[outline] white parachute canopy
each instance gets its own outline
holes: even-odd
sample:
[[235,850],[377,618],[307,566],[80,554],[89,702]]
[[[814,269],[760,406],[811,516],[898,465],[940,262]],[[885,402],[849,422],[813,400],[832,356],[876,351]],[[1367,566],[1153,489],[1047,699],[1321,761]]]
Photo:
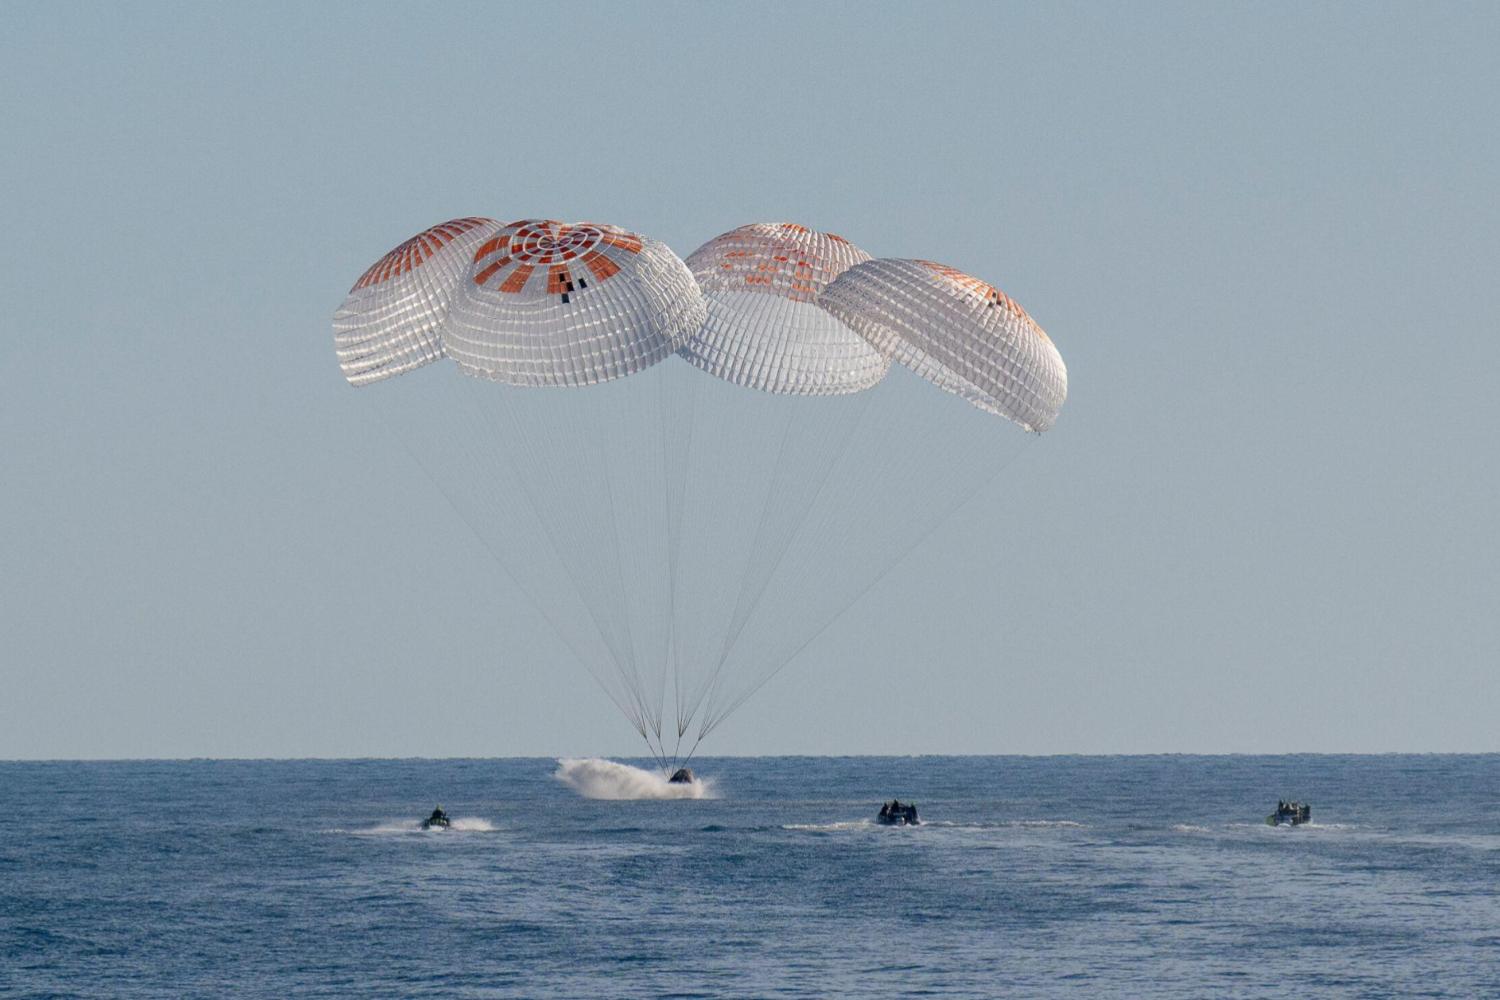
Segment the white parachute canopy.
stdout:
[[[903,303],[894,321],[885,280],[840,283],[877,263],[847,241],[791,224],[755,224],[725,233],[691,255],[692,270],[663,244],[612,226],[529,220],[492,228],[468,246],[465,268],[432,268],[428,294],[446,304],[422,357],[456,362],[414,366],[362,394],[576,659],[594,676],[664,765],[687,754],[766,681],[797,656],[963,502],[984,487],[1033,435],[997,433],[996,412],[1033,429],[1049,425],[1056,412],[1005,380],[1042,378],[1010,372],[1029,355],[1009,348],[983,314],[942,301]],[[335,324],[340,344],[380,333],[345,306]],[[482,635],[495,608],[483,594],[462,608]],[[988,373],[957,364],[948,343],[998,363]],[[966,406],[889,362],[891,357],[982,408]],[[494,654],[497,671],[537,669],[510,659],[501,640]],[[345,368],[351,382],[364,385],[366,369]]]
[[442,337],[449,354],[468,373],[519,386],[582,386],[624,377],[657,363],[682,346],[702,324],[706,313],[698,288],[683,262],[664,244],[609,225],[588,224],[565,225],[552,220],[525,220],[507,225],[476,249],[470,267],[456,290]]
[[776,393],[807,395],[842,394],[868,389],[883,378],[890,364],[887,356],[815,302],[829,282],[850,267],[871,257],[838,235],[815,232],[793,223],[747,225],[721,235],[700,247],[686,260],[707,301],[707,320],[680,353],[700,369],[739,385]]
[[857,331],[873,345],[928,380],[990,412],[1012,420],[1029,430],[1042,431],[1051,428],[1066,397],[1066,367],[1049,338],[1022,308],[995,287],[955,269],[925,260],[877,259],[850,268],[824,290],[818,303]]
[[469,217],[438,224],[401,243],[369,268],[355,284],[333,318],[336,353],[345,376],[352,384],[360,385],[397,375],[443,358],[444,352],[438,330],[447,314],[453,292],[469,265],[474,250],[500,228],[500,224],[487,218]]

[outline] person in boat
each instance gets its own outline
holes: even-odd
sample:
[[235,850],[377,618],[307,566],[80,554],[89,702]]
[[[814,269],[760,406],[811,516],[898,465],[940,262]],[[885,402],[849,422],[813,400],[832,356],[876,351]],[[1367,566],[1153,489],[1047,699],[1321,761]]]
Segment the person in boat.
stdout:
[[438,826],[445,827],[449,825],[449,818],[439,803],[428,818],[423,825],[426,827]]
[[901,803],[898,798],[883,804],[877,818],[879,822],[891,825],[898,825],[902,824],[913,825],[918,824],[917,811],[915,805]]

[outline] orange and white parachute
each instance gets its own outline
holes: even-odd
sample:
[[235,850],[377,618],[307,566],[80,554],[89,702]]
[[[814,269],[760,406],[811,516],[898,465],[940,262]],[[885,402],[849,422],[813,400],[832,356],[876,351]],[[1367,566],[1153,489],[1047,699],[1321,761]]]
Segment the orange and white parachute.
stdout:
[[686,259],[707,301],[707,320],[679,353],[698,368],[742,386],[778,393],[818,395],[848,393],[870,388],[883,378],[889,366],[889,357],[817,303],[830,280],[871,256],[838,235],[817,232],[793,223],[747,225],[713,238]]
[[588,385],[623,377],[663,360],[683,345],[702,325],[705,315],[701,292],[683,262],[663,243],[608,225],[585,223],[570,225],[550,220],[526,220],[510,223],[475,249],[470,266],[455,291],[442,336],[449,354],[465,372],[514,385],[535,386]]
[[444,357],[440,331],[453,294],[476,249],[501,227],[489,218],[468,217],[437,224],[398,245],[369,268],[354,284],[333,320],[336,353],[345,376],[352,384],[362,385],[406,372]]
[[1023,309],[997,288],[950,267],[923,260],[878,259],[864,262],[843,273],[824,290],[818,304],[859,332],[873,347],[937,385],[964,398],[984,410],[1005,417],[1032,431],[1045,431],[1053,425],[1067,394],[1066,366],[1050,339]]
[[[347,381],[357,386],[382,383],[367,396],[479,539],[665,764],[687,752],[842,614],[1005,464],[992,413],[1035,432],[1051,428],[1067,394],[1066,369],[1053,343],[1024,310],[991,285],[929,261],[876,258],[843,238],[792,223],[755,223],[722,233],[683,260],[662,242],[610,224],[471,217],[435,225],[386,254],[357,281],[333,318],[336,355]],[[487,601],[477,598],[456,612],[482,622]],[[930,390],[927,381],[974,404],[970,407]]]

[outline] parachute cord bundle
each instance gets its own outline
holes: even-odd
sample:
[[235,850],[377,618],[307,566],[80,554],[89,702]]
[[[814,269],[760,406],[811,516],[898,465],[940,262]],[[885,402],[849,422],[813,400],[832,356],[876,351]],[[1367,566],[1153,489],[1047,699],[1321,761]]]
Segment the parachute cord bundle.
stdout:
[[[782,434],[782,441],[758,520],[749,559],[736,587],[734,608],[711,672],[693,706],[692,715],[708,701],[694,746],[713,728],[705,721],[717,714],[717,703],[723,671],[756,613],[776,573],[785,562],[794,541],[816,506],[833,471],[868,409],[870,397],[863,394],[847,406],[829,401],[847,412],[838,419],[807,420],[810,404],[792,407]],[[787,470],[788,441],[805,436],[811,438],[812,470],[809,483],[804,483],[801,497],[778,494],[777,482],[794,475]],[[768,553],[770,558],[757,560],[757,553]]]
[[[789,652],[768,658],[774,665],[719,710],[706,717],[699,735],[699,742],[704,738],[833,626],[919,547],[946,525],[962,509],[999,478],[1005,469],[1019,457],[1020,450],[1000,459],[982,479],[937,505],[941,513],[924,528],[911,533],[906,544],[893,548],[894,554],[885,559],[863,585],[846,598],[838,601],[835,609],[818,616],[821,623],[793,645]],[[794,583],[788,589],[795,590],[798,584]]]
[[[764,598],[729,666],[731,673],[748,681],[730,692],[701,720],[700,741],[833,624],[910,553],[999,475],[1018,455],[1030,437],[1015,436],[998,448],[972,410],[949,405],[924,412],[920,423],[899,428],[886,419],[862,423],[828,476],[834,489],[801,524],[791,549],[794,553],[767,582]],[[881,416],[888,418],[893,408],[882,408]]]
[[[1036,431],[1051,427],[1066,394],[1066,369],[1050,340],[1018,305],[987,283],[928,261],[876,259],[839,237],[787,223],[745,226],[709,241],[684,262],[659,242],[609,225],[530,220],[504,224],[475,217],[440,224],[396,248],[361,277],[334,318],[338,357],[351,384],[374,384],[384,421],[491,556],[628,719],[664,770],[693,755],[702,741],[992,481],[1033,435],[1009,434],[1010,449],[996,448],[994,414]],[[930,392],[921,379],[960,397],[972,407]],[[484,615],[478,600],[462,611]]]
[[630,715],[630,709],[616,695],[604,676],[598,673],[596,667],[597,657],[587,655],[580,649],[575,637],[548,608],[549,602],[539,597],[535,589],[523,582],[524,574],[517,575],[493,543],[469,509],[471,498],[463,498],[442,484],[448,477],[435,474],[422,454],[409,438],[404,424],[398,423],[377,409],[377,416],[392,432],[392,436],[401,443],[408,455],[440,492],[449,505],[483,546],[488,554],[582,665],[598,682],[622,713]]

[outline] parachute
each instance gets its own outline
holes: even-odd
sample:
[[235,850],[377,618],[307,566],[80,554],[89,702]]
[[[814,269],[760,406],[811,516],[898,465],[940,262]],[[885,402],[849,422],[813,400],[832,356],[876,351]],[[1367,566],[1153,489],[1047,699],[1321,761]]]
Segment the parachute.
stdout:
[[775,393],[796,394],[843,394],[870,388],[884,377],[889,367],[889,357],[816,303],[828,283],[853,265],[870,260],[870,255],[837,235],[814,232],[798,225],[786,223],[778,225],[751,224],[712,239],[686,260],[707,301],[707,320],[680,353],[686,360],[705,371],[739,385]]
[[[765,682],[798,656],[967,499],[991,481],[1033,434],[996,434],[995,414],[1037,433],[1053,425],[1066,393],[1066,371],[1051,341],[1020,307],[988,284],[930,262],[877,259],[840,237],[789,223],[747,225],[713,238],[683,261],[661,242],[608,224],[469,218],[443,223],[403,243],[361,276],[334,318],[335,347],[346,378],[361,394],[532,605],[631,723],[668,774]],[[484,594],[459,609],[480,627],[490,611]],[[493,653],[499,670],[525,670],[502,648]],[[951,405],[928,382],[970,402]]]
[[1051,428],[1066,396],[1066,366],[1048,337],[1024,310],[998,289],[950,267],[923,260],[882,260],[867,261],[843,274],[824,293],[819,304],[858,331],[871,344],[939,386],[996,415],[1007,417],[1029,430],[1042,431]]
[[706,313],[697,287],[683,262],[664,244],[604,224],[563,225],[551,220],[525,220],[507,225],[476,249],[470,268],[456,291],[442,337],[450,355],[465,372],[518,386],[582,386],[627,376],[661,361],[681,346],[702,325]]
[[333,319],[336,353],[345,376],[352,385],[363,385],[406,372],[443,358],[445,349],[437,332],[446,316],[451,297],[469,263],[473,250],[500,226],[492,220],[477,217],[456,219],[434,226],[401,243],[369,268],[353,287]]

